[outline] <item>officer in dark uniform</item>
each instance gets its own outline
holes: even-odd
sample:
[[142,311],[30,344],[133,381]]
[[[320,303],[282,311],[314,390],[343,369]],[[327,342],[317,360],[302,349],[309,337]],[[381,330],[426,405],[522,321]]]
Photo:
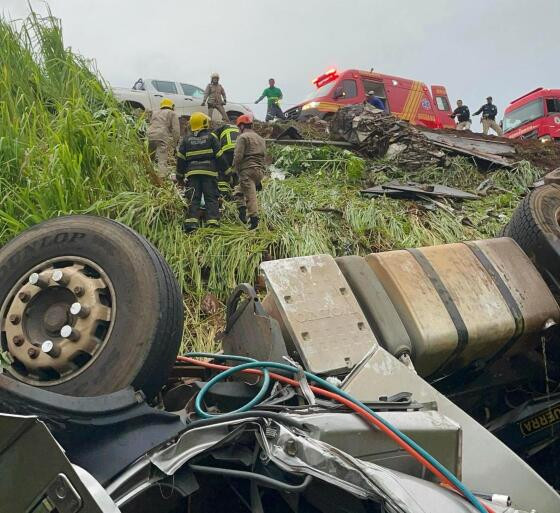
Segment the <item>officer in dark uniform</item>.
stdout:
[[492,97],[488,96],[487,99],[487,103],[472,115],[478,115],[482,112],[482,118],[483,132],[486,136],[490,128],[494,130],[498,136],[502,136],[503,132],[500,126],[496,121],[497,112],[497,107],[492,103],[493,101]]
[[457,107],[450,116],[453,119],[457,118],[456,130],[470,130],[471,125],[470,112],[469,107],[463,104],[462,100],[457,100]]
[[225,124],[214,131],[219,141],[220,147],[217,164],[218,166],[218,188],[221,197],[226,199],[230,197],[232,193],[232,186],[235,186],[235,176],[232,169],[232,166],[235,143],[239,134],[239,129],[235,126]]
[[199,224],[199,211],[203,194],[207,213],[207,226],[219,226],[219,209],[217,179],[218,175],[217,166],[217,157],[220,147],[218,137],[209,130],[210,118],[201,112],[194,112],[190,119],[190,134],[184,137],[179,147],[176,172],[178,183],[183,184],[186,177],[187,181],[185,193],[185,198],[190,201],[188,216],[183,225],[184,232],[190,232],[196,230]]

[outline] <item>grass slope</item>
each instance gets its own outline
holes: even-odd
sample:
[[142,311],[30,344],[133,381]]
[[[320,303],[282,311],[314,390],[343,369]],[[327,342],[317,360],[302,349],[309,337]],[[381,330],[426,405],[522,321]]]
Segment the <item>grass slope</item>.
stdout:
[[382,162],[366,162],[349,152],[330,147],[315,148],[271,147],[274,165],[288,173],[285,180],[267,180],[260,196],[263,223],[259,230],[249,232],[236,221],[235,205],[227,204],[221,228],[214,230],[203,229],[186,237],[181,230],[183,204],[171,185],[156,187],[152,182],[153,172],[138,122],[121,111],[92,63],[64,48],[60,24],[52,18],[40,18],[33,14],[17,26],[0,19],[0,245],[29,226],[54,216],[75,213],[88,213],[111,217],[132,227],[152,241],[167,258],[184,290],[187,321],[185,328],[185,347],[203,350],[212,349],[214,336],[222,321],[222,311],[208,316],[201,312],[201,302],[208,291],[224,301],[235,284],[254,281],[261,259],[325,253],[336,255],[355,254],[494,236],[504,223],[529,185],[541,172],[524,163],[514,170],[493,173],[494,190],[479,201],[464,203],[458,211],[445,208],[426,210],[415,203],[382,198],[373,200],[361,198],[358,193],[362,183],[381,183],[391,178],[446,184],[472,191],[486,178],[464,159],[455,159],[450,169],[427,168],[413,176],[397,166]]

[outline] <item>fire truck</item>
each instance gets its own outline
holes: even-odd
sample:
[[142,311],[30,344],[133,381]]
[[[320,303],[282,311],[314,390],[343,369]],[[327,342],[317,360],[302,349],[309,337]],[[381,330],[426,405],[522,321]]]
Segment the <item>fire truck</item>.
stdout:
[[560,89],[545,89],[540,87],[512,101],[505,111],[503,122],[504,135],[509,138],[534,139],[539,139],[544,142],[555,140],[560,140]]
[[303,102],[285,112],[288,119],[304,120],[314,116],[328,120],[340,107],[365,102],[367,93],[371,91],[385,104],[385,111],[416,125],[423,125],[434,129],[455,127],[455,123],[450,116],[452,112],[445,86],[432,85],[431,90],[422,82],[379,73],[352,69],[339,72],[334,68],[312,80],[315,89]]

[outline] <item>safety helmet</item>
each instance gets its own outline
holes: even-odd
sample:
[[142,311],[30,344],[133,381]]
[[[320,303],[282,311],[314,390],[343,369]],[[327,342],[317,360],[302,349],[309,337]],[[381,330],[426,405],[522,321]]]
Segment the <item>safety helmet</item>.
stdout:
[[215,73],[212,73],[210,78],[212,79],[216,78],[217,79],[221,78],[220,77],[218,73],[214,72]]
[[160,103],[160,109],[168,108],[169,109],[174,109],[174,103],[171,99],[167,98],[163,98]]
[[253,118],[248,115],[245,114],[240,116],[236,119],[236,125],[239,127],[241,124],[246,125],[251,125],[253,122]]
[[376,93],[372,90],[371,89],[368,93],[367,91],[367,96],[374,96],[375,94]]
[[210,124],[210,120],[209,116],[201,112],[194,112],[191,116],[189,120],[190,128],[192,132],[196,132],[204,129],[208,129]]

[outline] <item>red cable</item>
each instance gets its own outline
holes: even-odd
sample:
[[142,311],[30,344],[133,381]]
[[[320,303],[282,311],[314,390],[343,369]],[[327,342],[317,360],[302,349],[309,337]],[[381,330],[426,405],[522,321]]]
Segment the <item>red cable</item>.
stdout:
[[[402,448],[418,461],[438,478],[442,484],[447,486],[460,493],[462,493],[437,469],[420,454],[394,433],[376,418],[356,404],[342,396],[316,386],[309,385],[311,389],[315,394],[323,396],[336,401],[348,407],[365,419],[377,427]],[[178,356],[177,360],[183,362],[218,370],[227,370],[231,368],[230,366],[216,364],[187,357]],[[297,387],[301,386],[299,382],[288,377],[270,372],[270,377],[276,380]],[[243,373],[262,375],[262,371],[255,369],[243,369]],[[487,505],[482,503],[488,513],[495,513],[494,510]]]

